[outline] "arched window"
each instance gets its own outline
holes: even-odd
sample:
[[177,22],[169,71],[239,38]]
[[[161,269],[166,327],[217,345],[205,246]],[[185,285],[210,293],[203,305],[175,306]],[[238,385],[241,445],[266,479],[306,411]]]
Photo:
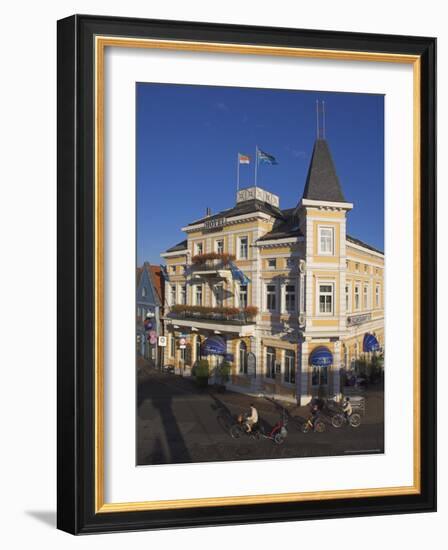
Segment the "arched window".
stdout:
[[146,297],[147,295],[147,289],[146,287],[142,287],[142,289],[141,293],[142,297]]
[[241,341],[239,345],[239,372],[242,374],[247,374],[247,346],[245,342]]

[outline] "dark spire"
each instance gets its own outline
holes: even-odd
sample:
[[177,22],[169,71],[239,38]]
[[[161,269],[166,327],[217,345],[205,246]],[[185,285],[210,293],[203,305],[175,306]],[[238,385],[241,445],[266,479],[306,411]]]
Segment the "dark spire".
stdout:
[[334,165],[332,157],[327,143],[325,139],[318,138],[315,143],[309,168],[304,191],[303,198],[312,200],[334,202],[346,202]]

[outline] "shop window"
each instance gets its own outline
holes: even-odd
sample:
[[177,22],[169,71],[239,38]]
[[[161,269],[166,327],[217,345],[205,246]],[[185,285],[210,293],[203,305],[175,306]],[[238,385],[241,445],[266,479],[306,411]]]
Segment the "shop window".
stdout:
[[328,367],[326,366],[313,366],[312,375],[312,385],[314,386],[318,386],[327,385],[328,383]]
[[274,379],[275,377],[275,372],[276,354],[275,349],[271,347],[267,347],[269,348],[266,348],[266,377]]
[[244,341],[241,341],[239,345],[239,373],[243,374],[247,374],[247,346]]
[[294,351],[288,350],[285,353],[284,377],[284,381],[291,384],[295,383],[295,355]]

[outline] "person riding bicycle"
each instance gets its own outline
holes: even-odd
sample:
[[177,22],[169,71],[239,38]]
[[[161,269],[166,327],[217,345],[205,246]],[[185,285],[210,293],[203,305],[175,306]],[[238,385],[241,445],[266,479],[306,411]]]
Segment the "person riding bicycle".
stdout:
[[318,397],[314,397],[309,404],[311,415],[310,419],[314,430],[316,420],[318,419],[320,413],[323,408],[324,404],[324,401]]
[[246,431],[249,433],[253,430],[255,426],[258,422],[258,412],[254,405],[252,404],[251,403],[250,408],[248,414],[246,414],[244,422],[246,427]]
[[352,406],[350,402],[350,397],[346,396],[343,401],[342,404],[342,410],[346,421],[347,420],[348,420],[351,415],[353,411]]

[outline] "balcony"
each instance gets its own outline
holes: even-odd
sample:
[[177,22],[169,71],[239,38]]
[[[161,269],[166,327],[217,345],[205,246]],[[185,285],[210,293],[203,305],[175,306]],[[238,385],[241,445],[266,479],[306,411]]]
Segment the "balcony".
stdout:
[[204,277],[222,278],[224,279],[231,278],[231,264],[235,257],[236,256],[226,253],[208,253],[194,256],[192,259],[192,263],[188,269],[192,277]]
[[237,332],[240,336],[249,335],[253,332],[258,308],[251,306],[242,309],[227,307],[212,307],[198,306],[176,305],[172,306],[165,319],[182,326],[209,329],[211,324],[213,329],[225,332]]

